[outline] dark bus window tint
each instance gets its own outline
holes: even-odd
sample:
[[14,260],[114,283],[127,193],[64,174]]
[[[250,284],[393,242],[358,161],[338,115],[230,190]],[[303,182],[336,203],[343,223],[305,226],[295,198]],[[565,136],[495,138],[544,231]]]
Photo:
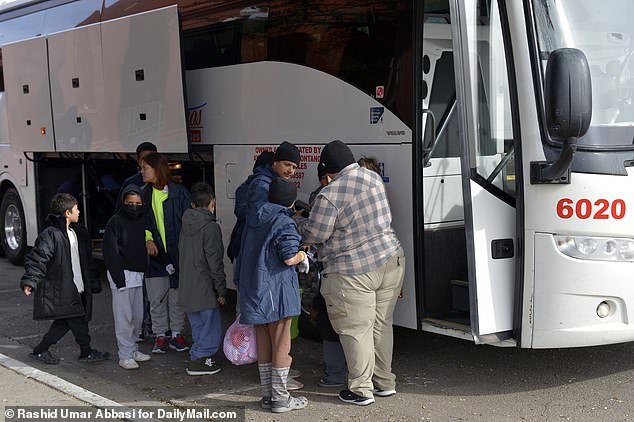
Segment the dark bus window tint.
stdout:
[[[222,8],[204,17],[209,22],[224,20],[201,29],[188,30],[185,34],[185,66],[187,70],[261,61],[273,61],[297,64],[316,69],[337,77],[361,90],[373,98],[378,87],[384,87],[384,97],[376,99],[393,112],[407,124],[412,123],[411,48],[412,5],[410,0],[376,0],[356,1],[344,0],[295,2],[287,0],[256,1],[249,6],[239,9]],[[197,22],[191,18],[183,24],[190,27],[201,20],[199,15]]]
[[98,23],[100,20],[102,0],[83,0],[51,8],[46,10],[44,26],[43,30],[45,34],[53,33],[88,24]]
[[240,53],[241,26],[234,23],[226,23],[198,30],[188,31],[184,37],[184,47],[185,69],[190,70],[213,67],[231,65],[239,63]]

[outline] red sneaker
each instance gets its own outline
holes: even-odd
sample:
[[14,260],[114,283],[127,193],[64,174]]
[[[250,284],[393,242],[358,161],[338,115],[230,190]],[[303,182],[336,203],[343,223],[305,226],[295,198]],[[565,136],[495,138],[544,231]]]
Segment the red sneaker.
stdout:
[[155,339],[155,341],[154,346],[152,350],[152,353],[157,354],[163,354],[167,353],[168,347],[168,341],[166,337],[164,336],[160,336]]
[[179,352],[181,352],[186,351],[190,349],[190,347],[186,342],[183,336],[179,335],[171,338],[169,342],[169,348],[170,348]]

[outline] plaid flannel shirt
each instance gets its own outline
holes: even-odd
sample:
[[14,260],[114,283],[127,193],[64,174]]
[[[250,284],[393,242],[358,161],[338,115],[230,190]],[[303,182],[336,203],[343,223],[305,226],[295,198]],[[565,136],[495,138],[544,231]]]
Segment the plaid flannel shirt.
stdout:
[[312,244],[321,244],[319,251],[319,259],[324,265],[324,273],[338,273],[348,275],[362,274],[375,270],[387,262],[401,246],[391,226],[392,217],[383,181],[378,174],[355,163],[346,167],[325,187],[317,194],[308,219],[300,219],[298,227],[304,242]]

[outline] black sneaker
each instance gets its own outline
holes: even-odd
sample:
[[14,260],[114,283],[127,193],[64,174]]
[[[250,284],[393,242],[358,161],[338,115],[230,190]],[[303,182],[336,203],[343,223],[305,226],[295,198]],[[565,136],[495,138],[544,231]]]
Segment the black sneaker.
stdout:
[[221,371],[221,368],[215,362],[212,357],[205,357],[191,361],[187,366],[186,371],[186,374],[194,376],[199,375],[212,375],[217,373]]
[[109,356],[109,352],[100,352],[96,350],[92,349],[89,355],[82,357],[80,356],[78,359],[79,362],[90,363],[94,363],[104,361],[108,359],[110,355]]
[[396,390],[392,389],[389,389],[385,390],[378,388],[376,388],[372,390],[373,394],[380,397],[388,397],[396,394]]
[[351,391],[346,389],[347,390],[343,390],[339,393],[339,397],[341,401],[361,406],[365,406],[375,402],[375,399],[372,397],[367,397],[361,396]]
[[54,364],[59,364],[60,360],[59,358],[55,357],[54,357],[48,350],[38,354],[34,353],[30,353],[29,356],[33,359],[45,364],[56,365]]

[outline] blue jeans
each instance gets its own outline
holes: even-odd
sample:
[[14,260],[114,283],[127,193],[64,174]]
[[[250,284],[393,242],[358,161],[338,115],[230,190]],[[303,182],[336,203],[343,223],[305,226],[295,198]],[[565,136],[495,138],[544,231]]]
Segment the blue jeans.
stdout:
[[194,360],[214,355],[218,351],[222,339],[221,316],[218,309],[207,309],[202,311],[192,312],[186,312],[190,322],[192,333],[193,344],[190,350],[190,359]]

